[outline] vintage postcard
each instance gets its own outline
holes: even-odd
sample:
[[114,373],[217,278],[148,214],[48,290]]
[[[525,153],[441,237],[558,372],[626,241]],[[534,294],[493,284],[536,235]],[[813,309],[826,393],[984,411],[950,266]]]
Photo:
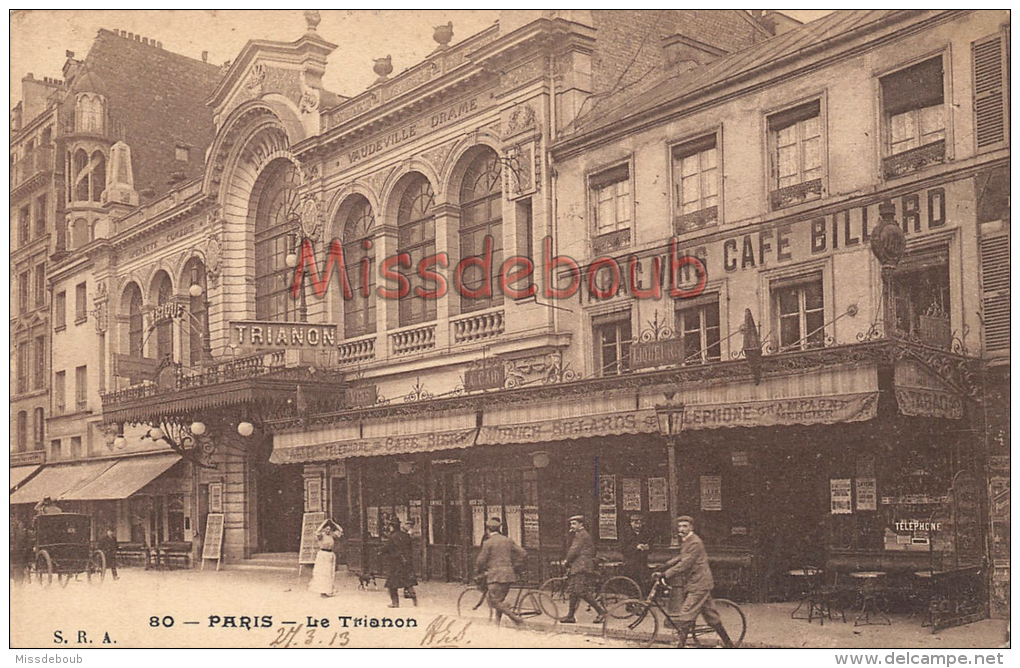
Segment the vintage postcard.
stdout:
[[1000,663],[1010,640],[1010,13],[1006,10],[568,10],[13,11],[10,15],[10,648],[54,662],[113,648],[812,648],[899,664],[961,648],[971,663]]

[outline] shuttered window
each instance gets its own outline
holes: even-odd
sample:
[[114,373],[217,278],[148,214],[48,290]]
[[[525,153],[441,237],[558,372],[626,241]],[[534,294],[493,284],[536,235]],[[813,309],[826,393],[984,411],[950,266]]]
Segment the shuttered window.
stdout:
[[980,243],[985,341],[986,352],[1008,351],[1010,340],[1010,303],[1009,238],[1007,234],[982,238]]
[[979,150],[999,147],[1007,141],[1006,101],[1005,96],[1006,69],[1002,36],[996,35],[972,43],[972,51],[974,86],[974,110],[976,145]]

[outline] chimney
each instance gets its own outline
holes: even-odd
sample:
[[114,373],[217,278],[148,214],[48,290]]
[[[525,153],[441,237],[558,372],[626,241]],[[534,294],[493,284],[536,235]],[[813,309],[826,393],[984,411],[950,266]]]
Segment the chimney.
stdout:
[[206,50],[201,52],[201,59],[203,63],[207,63],[208,62],[208,58],[209,52]]

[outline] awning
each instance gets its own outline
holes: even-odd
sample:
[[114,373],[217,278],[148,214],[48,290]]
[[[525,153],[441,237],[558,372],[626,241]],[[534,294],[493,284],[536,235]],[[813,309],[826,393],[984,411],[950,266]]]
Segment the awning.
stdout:
[[37,471],[41,467],[37,465],[32,465],[30,466],[10,467],[10,490],[12,491],[16,488],[30,476]]
[[161,455],[117,459],[116,463],[97,477],[61,497],[64,500],[80,501],[89,500],[116,500],[130,497],[182,459],[178,454],[159,454]]
[[87,483],[114,465],[115,460],[103,460],[99,461],[50,465],[46,466],[38,474],[10,496],[9,504],[13,505],[18,504],[37,503],[47,497],[58,500],[68,493]]

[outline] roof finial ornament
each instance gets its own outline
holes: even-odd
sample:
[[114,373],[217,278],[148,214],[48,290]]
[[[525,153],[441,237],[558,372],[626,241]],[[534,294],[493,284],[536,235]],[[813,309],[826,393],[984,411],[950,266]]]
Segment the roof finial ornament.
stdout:
[[451,20],[447,24],[434,27],[433,39],[439,44],[438,50],[442,50],[448,48],[453,36],[453,24]]
[[386,80],[388,76],[393,70],[392,59],[390,55],[388,55],[384,58],[378,58],[374,60],[373,70],[378,77],[377,82],[378,83]]
[[321,16],[319,11],[315,10],[305,10],[304,15],[307,25],[307,32],[317,32],[317,27],[321,21]]

